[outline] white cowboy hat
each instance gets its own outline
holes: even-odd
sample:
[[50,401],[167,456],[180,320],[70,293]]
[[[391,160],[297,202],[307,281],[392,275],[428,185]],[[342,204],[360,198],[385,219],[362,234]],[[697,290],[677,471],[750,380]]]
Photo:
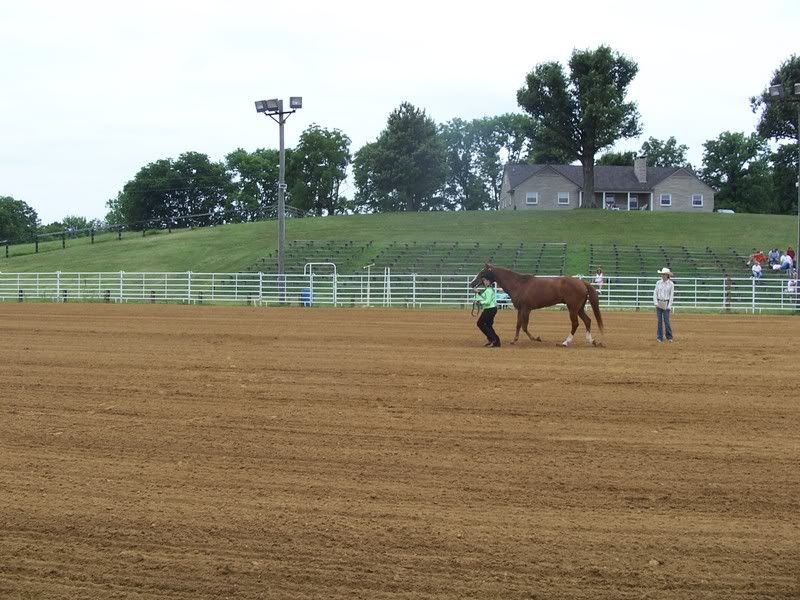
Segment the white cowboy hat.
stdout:
[[669,268],[665,267],[664,267],[657,272],[660,274],[666,274],[671,276],[672,274]]

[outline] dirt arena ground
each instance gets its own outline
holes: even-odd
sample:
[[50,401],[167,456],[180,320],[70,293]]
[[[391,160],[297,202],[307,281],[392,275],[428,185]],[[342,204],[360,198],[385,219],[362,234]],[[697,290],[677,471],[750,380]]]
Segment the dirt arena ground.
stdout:
[[[603,348],[586,347],[581,333],[572,349],[555,347],[565,334],[565,312],[535,313],[532,328],[547,341],[487,350],[467,310],[411,310],[25,304],[0,304],[0,599],[402,598],[637,599],[800,599],[800,399],[797,358],[800,318],[674,314],[675,344],[654,343],[654,314],[607,313]],[[496,325],[505,342],[513,329],[514,311],[501,311]]]

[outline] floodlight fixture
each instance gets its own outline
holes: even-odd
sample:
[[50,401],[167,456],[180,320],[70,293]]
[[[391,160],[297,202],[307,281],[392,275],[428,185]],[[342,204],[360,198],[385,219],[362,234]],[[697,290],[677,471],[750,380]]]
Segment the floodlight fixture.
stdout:
[[782,97],[784,94],[783,84],[778,84],[769,86],[769,95],[772,97]]
[[290,97],[290,108],[294,109],[298,109],[302,108],[302,97]]

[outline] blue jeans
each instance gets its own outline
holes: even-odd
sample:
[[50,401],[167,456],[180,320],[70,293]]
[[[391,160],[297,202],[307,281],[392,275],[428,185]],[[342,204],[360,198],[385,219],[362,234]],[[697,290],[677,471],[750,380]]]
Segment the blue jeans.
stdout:
[[670,321],[670,310],[656,307],[657,321],[657,340],[663,340],[664,338],[662,326],[662,321],[666,332],[666,339],[671,340],[673,336]]

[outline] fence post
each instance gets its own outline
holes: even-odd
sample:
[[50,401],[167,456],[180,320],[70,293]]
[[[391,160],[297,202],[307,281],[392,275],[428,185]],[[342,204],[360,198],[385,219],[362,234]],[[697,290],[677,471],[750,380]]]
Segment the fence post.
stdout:
[[338,275],[336,271],[334,271],[333,276],[333,303],[334,309],[337,305],[338,289]]
[[119,302],[122,303],[123,299],[123,294],[124,276],[124,272],[120,270],[119,275]]
[[259,271],[258,275],[259,277],[258,286],[259,284],[258,291],[259,302],[263,302],[263,272]]
[[39,251],[39,239],[37,235],[35,238],[35,253],[38,253]]
[[60,293],[60,276],[61,272],[57,270],[56,275],[56,301],[58,301],[58,297]]
[[192,288],[191,271],[187,271],[187,303],[191,303]]
[[65,249],[65,243],[66,237],[65,233],[62,232],[61,238],[62,240],[62,249]]
[[751,282],[752,292],[751,309],[753,314],[755,313],[756,291],[756,279],[752,278]]
[[412,307],[416,308],[416,287],[417,289],[416,273],[412,273]]
[[95,230],[93,227],[90,231],[91,244],[94,244],[95,234]]

